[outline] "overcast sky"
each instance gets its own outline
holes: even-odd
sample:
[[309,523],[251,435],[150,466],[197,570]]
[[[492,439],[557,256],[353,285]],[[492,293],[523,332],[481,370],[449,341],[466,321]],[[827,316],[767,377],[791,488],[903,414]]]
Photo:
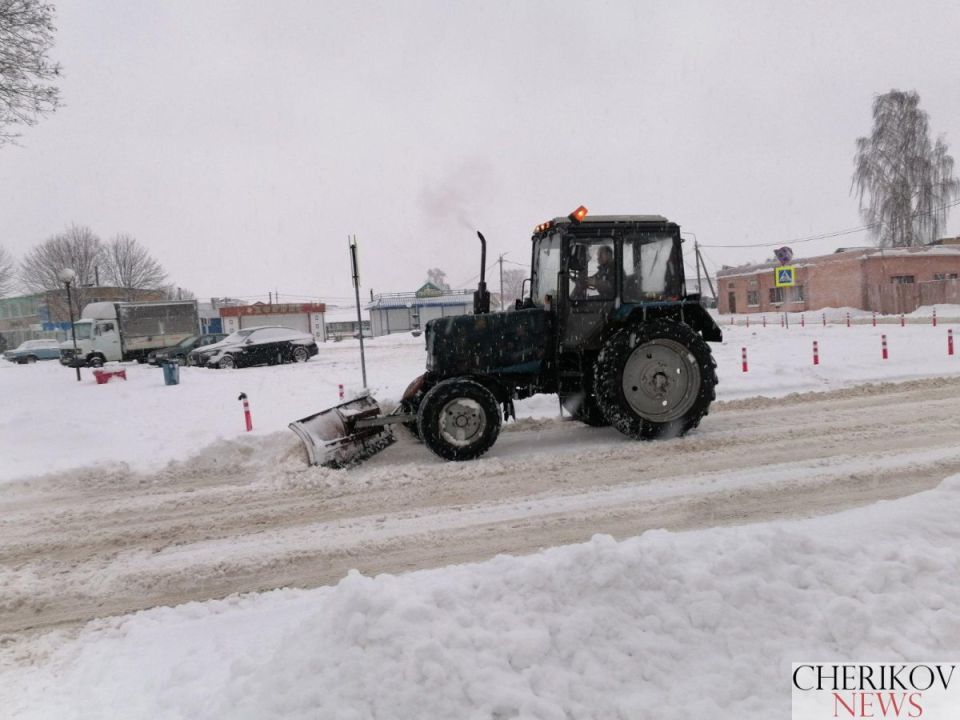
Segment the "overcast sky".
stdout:
[[[795,238],[861,225],[856,200],[849,193],[855,137],[869,133],[872,96],[893,88],[918,90],[934,134],[943,134],[960,161],[960,2],[488,2],[361,2],[201,0],[54,0],[58,10],[55,59],[63,64],[63,109],[23,132],[20,147],[0,147],[0,243],[18,256],[71,223],[88,225],[104,239],[130,232],[162,262],[174,282],[200,295],[263,296],[276,289],[285,302],[313,296],[335,302],[351,295],[347,234],[359,236],[363,293],[412,290],[425,280],[427,267],[442,267],[453,285],[464,285],[479,272],[479,244],[472,229],[484,230],[493,254],[527,265],[532,226],[584,204],[594,213],[661,213],[696,234],[712,264],[764,260],[770,250],[708,247],[748,243],[788,244]],[[792,246],[798,256],[869,241],[865,234]],[[960,207],[950,216],[948,234],[960,234]]]

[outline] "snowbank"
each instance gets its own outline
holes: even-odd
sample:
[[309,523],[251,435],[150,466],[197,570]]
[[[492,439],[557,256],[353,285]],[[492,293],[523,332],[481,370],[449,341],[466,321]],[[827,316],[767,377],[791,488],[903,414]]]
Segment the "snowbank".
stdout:
[[828,517],[676,534],[658,530],[618,543],[607,536],[521,558],[501,556],[484,563],[372,579],[353,573],[336,586],[309,591],[281,591],[162,609],[91,623],[76,638],[45,636],[18,650],[21,667],[7,667],[0,675],[0,707],[15,718],[620,718],[788,718],[790,663],[805,660],[905,660],[953,658],[960,647],[960,479],[958,475],[929,492]]

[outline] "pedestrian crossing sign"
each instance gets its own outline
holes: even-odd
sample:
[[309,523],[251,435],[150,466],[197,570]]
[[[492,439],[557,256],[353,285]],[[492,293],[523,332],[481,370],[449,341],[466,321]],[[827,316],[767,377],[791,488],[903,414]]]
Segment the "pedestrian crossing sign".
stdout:
[[775,269],[775,283],[776,287],[792,287],[796,285],[795,281],[796,275],[795,270],[795,266],[782,266]]

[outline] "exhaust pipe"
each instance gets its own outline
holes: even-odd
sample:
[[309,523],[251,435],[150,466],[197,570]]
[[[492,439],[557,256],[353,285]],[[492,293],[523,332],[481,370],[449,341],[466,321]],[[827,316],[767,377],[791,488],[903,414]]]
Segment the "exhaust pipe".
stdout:
[[490,293],[486,290],[485,276],[486,242],[482,233],[477,230],[477,235],[481,242],[481,261],[480,280],[478,285],[478,289],[474,292],[474,314],[488,314],[490,311]]

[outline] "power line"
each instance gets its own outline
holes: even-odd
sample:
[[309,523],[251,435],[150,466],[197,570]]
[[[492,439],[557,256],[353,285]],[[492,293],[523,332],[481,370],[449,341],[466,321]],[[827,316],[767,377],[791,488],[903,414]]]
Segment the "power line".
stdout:
[[[809,242],[863,232],[881,226],[883,222],[876,222],[856,227],[823,233],[792,240],[787,243],[791,245]],[[743,244],[726,245],[716,244],[700,244],[700,247],[717,248],[760,248],[771,247],[782,244],[778,241],[771,243]],[[913,213],[911,217],[928,216],[960,204],[960,199],[946,204],[927,213]]]

